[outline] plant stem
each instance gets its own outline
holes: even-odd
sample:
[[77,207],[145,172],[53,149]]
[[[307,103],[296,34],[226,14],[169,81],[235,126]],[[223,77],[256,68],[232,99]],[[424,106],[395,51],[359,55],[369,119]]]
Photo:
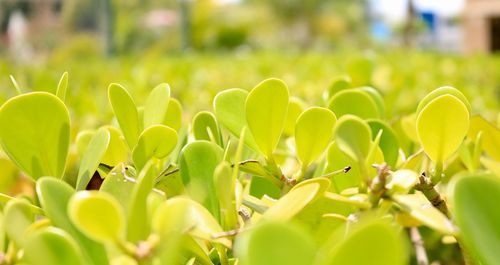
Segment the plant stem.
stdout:
[[381,165],[373,165],[377,170],[377,175],[372,181],[370,184],[369,197],[370,202],[373,208],[376,208],[378,205],[380,200],[386,191],[385,184],[386,186],[386,180],[388,175],[390,171],[388,165],[385,163]]
[[433,175],[431,177],[431,181],[433,185],[435,185],[442,179],[443,169],[443,163],[442,161],[438,161],[437,163],[436,161],[435,171]]
[[446,216],[449,217],[449,214],[448,209],[446,203],[442,198],[435,188],[435,186],[431,180],[427,177],[426,177],[425,173],[421,173],[423,174],[419,177],[419,182],[415,185],[415,189],[416,189],[422,192],[431,204]]
[[429,262],[426,251],[424,246],[424,242],[419,231],[417,227],[411,227],[409,230],[411,240],[413,245],[414,245],[417,262],[418,265],[427,265],[430,263]]

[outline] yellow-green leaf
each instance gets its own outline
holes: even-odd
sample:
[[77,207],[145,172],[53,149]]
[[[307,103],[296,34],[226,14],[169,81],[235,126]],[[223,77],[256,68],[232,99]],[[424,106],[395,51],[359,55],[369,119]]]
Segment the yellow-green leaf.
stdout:
[[155,124],[162,124],[165,118],[167,111],[170,98],[170,88],[168,84],[162,83],[153,89],[150,93],[147,99],[144,110],[143,115],[143,127],[147,128]]
[[359,161],[365,161],[369,153],[371,145],[371,130],[367,123],[358,117],[351,115],[345,115],[338,120],[335,131],[335,141],[338,148],[353,158],[357,159]]
[[246,110],[246,117],[248,124],[250,130],[261,152],[269,159],[272,157],[273,152],[277,145],[283,130],[288,108],[289,98],[288,86],[282,81],[278,79],[266,79],[251,90],[247,97],[245,106]]
[[128,144],[129,148],[133,148],[136,144],[140,133],[142,129],[137,108],[132,98],[129,93],[125,88],[118,84],[112,83],[108,89],[108,97],[119,125],[126,140]]
[[64,174],[69,147],[70,129],[70,122],[68,110],[60,99],[54,95],[46,92],[32,92],[34,93],[23,94],[12,98],[5,102],[0,108],[0,142],[3,149],[12,161],[22,170],[35,180],[42,176],[52,176],[61,178]]
[[149,127],[142,132],[140,136],[136,146],[133,150],[132,155],[133,160],[137,168],[140,169],[152,158],[162,159],[168,156],[176,146],[178,139],[177,132],[173,129],[164,125],[157,124]]
[[305,167],[307,166],[319,157],[327,147],[331,139],[332,139],[336,118],[335,114],[326,108],[316,107],[312,107],[302,113],[297,120],[295,128],[295,140],[297,156]]
[[68,206],[69,210],[69,215],[72,221],[78,229],[90,238],[100,242],[114,242],[123,239],[125,230],[125,219],[123,211],[116,199],[107,193],[95,191],[79,191],[71,199]]
[[427,155],[435,162],[443,162],[453,154],[458,149],[464,138],[469,128],[469,113],[465,104],[454,96],[450,95],[443,95],[436,98],[430,102],[422,109],[417,118],[417,132],[419,140]]

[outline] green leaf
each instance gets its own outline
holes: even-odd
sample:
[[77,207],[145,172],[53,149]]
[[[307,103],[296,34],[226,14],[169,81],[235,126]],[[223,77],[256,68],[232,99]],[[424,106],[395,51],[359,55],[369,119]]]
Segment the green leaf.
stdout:
[[248,126],[260,150],[268,159],[272,159],[273,152],[277,145],[282,133],[287,113],[289,98],[288,88],[284,82],[278,79],[267,79],[262,82],[252,89],[247,98],[245,106]]
[[463,94],[462,92],[455,88],[449,86],[445,86],[436,89],[427,94],[420,102],[417,107],[416,111],[417,115],[423,110],[425,106],[435,99],[441,96],[446,95],[450,95],[461,101],[466,107],[469,113],[471,113],[471,106],[467,99]]
[[477,136],[480,131],[482,131],[482,147],[486,153],[497,161],[500,161],[500,129],[484,119],[483,117],[479,116],[473,116],[470,120],[470,127],[468,133],[468,137],[475,141]]
[[325,101],[328,102],[331,97],[337,93],[343,90],[347,89],[351,87],[351,78],[346,75],[343,75],[335,77],[328,88],[327,92],[324,96]]
[[332,138],[335,124],[336,122],[336,117],[334,113],[325,108],[315,107],[311,107],[302,113],[297,120],[295,131],[295,142],[297,155],[303,165],[307,167],[311,163],[315,161],[324,151]]
[[386,186],[385,186],[389,193],[408,193],[414,186],[417,183],[418,177],[417,173],[411,170],[406,169],[402,169],[391,173],[387,182]]
[[12,241],[18,246],[22,247],[26,241],[27,231],[30,226],[35,220],[35,216],[29,205],[29,203],[21,199],[15,199],[17,200],[12,200],[7,203],[4,209],[3,223],[5,224],[5,231],[8,236],[8,238]]
[[222,160],[224,152],[222,148],[212,142],[204,141],[196,141],[186,145],[181,151],[179,167],[182,179],[187,191],[188,195],[196,201],[204,205],[218,221],[220,218],[218,198],[215,193],[214,178],[215,169]]
[[417,118],[417,131],[419,140],[427,155],[435,162],[443,162],[453,154],[458,149],[464,138],[469,128],[469,113],[465,105],[458,99],[451,95],[443,95],[436,98],[430,102],[422,109]]
[[451,235],[456,234],[456,229],[448,218],[430,203],[424,195],[420,193],[415,194],[399,195],[393,195],[392,198],[400,207],[404,211],[408,213],[413,217],[418,220],[430,227],[444,234]]
[[136,146],[133,150],[132,155],[133,160],[137,169],[142,168],[147,162],[149,160],[153,158],[162,159],[168,156],[173,150],[176,146],[178,139],[177,132],[173,129],[164,125],[153,125],[145,129],[141,134],[138,141]]
[[174,197],[164,202],[156,212],[152,220],[153,230],[160,234],[160,236],[167,237],[173,232],[188,233],[196,238],[200,238],[212,242],[223,244],[224,246],[231,247],[231,241],[226,238],[219,238],[215,239],[211,236],[223,231],[218,223],[205,207],[193,200],[181,197]]
[[300,212],[303,208],[317,198],[317,196],[321,189],[322,185],[316,182],[311,182],[306,185],[302,185],[292,190],[280,199],[264,213],[263,218],[267,220],[286,221],[290,219],[295,215]]
[[193,119],[192,129],[194,136],[196,140],[203,140],[210,141],[214,140],[216,144],[221,145],[221,136],[218,124],[215,117],[211,112],[206,111],[202,111],[197,113]]
[[[247,125],[247,121],[245,109],[245,103],[249,93],[246,90],[234,88],[235,89],[229,89],[218,93],[215,97],[213,102],[214,112],[218,122],[226,128],[229,132],[238,137],[242,131]],[[251,133],[247,130],[245,133],[244,138],[245,144],[254,150],[258,150],[257,145]]]
[[332,97],[328,103],[328,108],[334,112],[338,118],[345,115],[350,114],[355,115],[363,119],[377,118],[381,118],[380,108],[372,97],[369,93],[363,90],[359,89],[348,89],[339,92]]
[[383,97],[380,92],[376,89],[372,87],[368,86],[358,87],[359,91],[360,90],[368,93],[374,101],[377,107],[378,113],[383,117],[385,113],[385,105]]
[[147,199],[154,186],[154,181],[156,177],[157,173],[154,169],[151,160],[140,172],[137,178],[137,182],[132,191],[128,209],[127,220],[127,240],[134,243],[140,240],[146,240],[150,232],[150,216],[148,216],[147,205]]
[[51,224],[64,230],[71,235],[81,248],[82,252],[87,263],[92,264],[108,264],[107,254],[104,247],[100,244],[90,239],[83,234],[74,226],[69,217],[68,208],[68,204],[75,191],[71,186],[62,180],[50,177],[41,177],[36,184],[36,191],[38,198],[46,216],[50,219]]
[[100,242],[116,242],[123,239],[125,228],[125,219],[121,207],[114,197],[104,192],[92,191],[79,191],[71,199],[68,206],[70,219],[76,227],[88,237]]
[[340,242],[335,242],[334,247],[324,247],[327,253],[325,262],[319,264],[338,265],[336,264],[363,265],[367,264],[376,265],[400,265],[407,264],[408,260],[408,253],[405,242],[398,231],[395,226],[386,222],[372,218],[367,220],[363,220],[356,224],[352,225],[346,233],[342,230],[336,230],[339,232],[345,233]]
[[236,205],[236,197],[235,193],[236,185],[236,179],[233,178],[233,172],[230,165],[227,161],[224,161],[218,165],[214,172],[216,193],[219,200],[222,227],[227,230],[235,229],[238,223],[238,219]]
[[331,190],[338,193],[348,188],[357,187],[361,184],[362,179],[359,167],[353,165],[357,165],[357,161],[353,158],[347,155],[341,150],[340,150],[335,142],[332,142],[328,148],[326,156],[326,160],[327,164],[326,166],[325,173],[333,172],[351,165],[350,171],[340,174],[336,174],[330,178],[333,185],[331,185]]
[[101,159],[101,163],[112,166],[118,165],[119,163],[123,163],[127,162],[128,158],[128,149],[126,144],[121,133],[117,128],[110,126],[103,126],[109,132],[110,136],[109,143],[107,149],[105,153]]
[[356,58],[349,61],[346,68],[347,72],[351,78],[353,86],[363,86],[370,85],[375,66],[373,61],[369,58],[365,56]]
[[384,122],[380,120],[368,120],[367,122],[371,129],[372,136],[376,136],[381,129],[383,131],[380,139],[379,146],[383,153],[385,162],[390,166],[395,167],[398,159],[399,153],[399,142],[396,134],[392,128]]
[[129,93],[125,88],[118,84],[112,83],[108,89],[108,97],[114,113],[127,143],[129,148],[133,148],[136,144],[140,133],[142,129],[137,108],[132,98]]
[[130,173],[128,169],[129,167],[121,163],[111,170],[105,178],[99,190],[108,193],[114,197],[120,203],[127,214],[130,203],[130,199],[132,195],[133,188],[137,185],[135,184],[136,180]]
[[178,100],[174,98],[170,98],[168,105],[167,111],[165,117],[164,124],[176,130],[178,132],[181,127],[182,121],[182,106]]
[[362,120],[358,117],[351,115],[345,115],[338,120],[335,131],[335,141],[338,148],[353,158],[357,159],[359,161],[365,161],[369,153],[371,145],[371,139],[372,137],[370,128],[365,121]]
[[78,190],[84,190],[87,186],[94,173],[97,169],[102,159],[105,154],[109,144],[110,140],[110,134],[108,130],[104,128],[100,128],[92,138],[83,155],[78,174],[76,188]]
[[0,142],[3,149],[11,160],[15,162],[17,166],[35,180],[42,176],[52,176],[60,178],[64,175],[69,146],[70,128],[69,114],[64,104],[60,99],[50,93],[42,92],[32,92],[34,93],[23,94],[10,99],[4,103],[0,109]]
[[65,101],[66,94],[68,82],[68,72],[64,72],[59,81],[56,92],[56,96],[62,100],[60,101]]
[[24,248],[24,257],[28,264],[39,265],[51,265],[84,264],[80,249],[73,238],[63,230],[52,227],[41,231],[38,231],[28,237],[27,241]]
[[316,252],[315,244],[310,236],[299,227],[289,223],[273,222],[266,222],[256,226],[254,228],[243,233],[236,238],[235,249],[235,255],[239,260],[239,264],[244,265],[262,264],[271,265],[279,265],[283,264],[292,265],[297,265],[310,264],[314,261]]
[[285,124],[283,132],[284,134],[289,136],[293,136],[295,132],[295,125],[297,121],[297,119],[304,110],[305,105],[302,100],[296,97],[291,97],[290,100],[287,115]]
[[457,224],[460,229],[460,235],[471,254],[482,264],[499,264],[498,254],[498,250],[500,246],[500,212],[498,209],[498,203],[500,200],[500,182],[497,177],[472,175],[463,177],[457,180],[454,186],[452,200],[455,219]]
[[169,84],[163,83],[153,89],[150,93],[147,99],[144,110],[143,117],[144,118],[143,125],[144,128],[147,128],[155,124],[161,124],[164,122],[167,111],[170,98],[170,89]]

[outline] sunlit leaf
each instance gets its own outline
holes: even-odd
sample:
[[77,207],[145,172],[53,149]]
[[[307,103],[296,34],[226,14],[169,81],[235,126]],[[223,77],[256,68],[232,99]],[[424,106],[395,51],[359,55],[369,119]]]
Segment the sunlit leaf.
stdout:
[[312,107],[302,113],[297,120],[295,128],[295,140],[297,156],[303,164],[305,166],[307,166],[321,155],[328,145],[332,138],[336,119],[336,117],[334,113],[327,109],[318,107]]
[[393,167],[395,166],[399,155],[399,142],[396,134],[392,128],[382,121],[378,120],[368,120],[368,124],[371,128],[372,136],[376,136],[381,129],[382,133],[380,140],[379,145],[383,153],[385,162]]
[[108,91],[108,97],[111,105],[113,109],[115,115],[123,134],[128,144],[129,148],[133,148],[136,144],[140,133],[142,129],[137,108],[132,98],[127,90],[119,84],[114,83],[109,86]]
[[381,114],[377,105],[375,101],[369,93],[360,89],[348,89],[339,92],[332,97],[328,103],[328,108],[334,112],[339,118],[347,114],[355,115],[363,119],[377,118],[381,118]]
[[267,220],[285,221],[290,219],[304,208],[308,204],[314,200],[320,190],[321,186],[319,183],[313,182],[306,185],[301,186],[291,191],[281,198],[271,207],[264,213],[263,218]]
[[284,134],[289,136],[293,136],[295,132],[295,126],[297,119],[302,112],[304,111],[304,107],[305,105],[302,100],[296,97],[291,97],[290,99],[286,120],[285,125],[283,131]]
[[453,193],[453,206],[455,219],[457,224],[460,229],[460,236],[464,241],[467,248],[475,258],[483,264],[498,264],[498,250],[500,246],[500,228],[498,224],[500,223],[500,211],[498,211],[498,202],[500,199],[500,181],[496,178],[492,176],[481,176],[473,175],[463,177],[457,180],[454,186]]
[[469,113],[471,112],[471,106],[467,99],[463,94],[462,92],[455,88],[449,86],[445,86],[436,89],[427,94],[419,103],[416,110],[417,116],[423,110],[425,106],[435,99],[441,96],[446,95],[450,95],[461,101],[466,107]]
[[71,197],[76,191],[68,184],[62,180],[50,177],[42,177],[37,182],[36,189],[38,197],[45,214],[50,220],[53,225],[62,229],[69,233],[81,248],[83,255],[87,263],[98,264],[107,264],[108,262],[107,255],[104,247],[100,244],[90,239],[78,230],[71,221],[68,214],[68,204]]
[[23,94],[10,99],[3,104],[0,109],[0,142],[3,149],[12,161],[32,178],[37,179],[42,176],[52,176],[60,178],[64,175],[69,146],[70,128],[69,114],[64,104],[61,100],[52,94],[44,92],[32,92],[34,93]]
[[430,227],[444,234],[451,235],[456,234],[456,229],[448,218],[430,203],[424,195],[420,193],[415,194],[401,195],[393,195],[392,197],[397,203],[401,208],[404,211],[408,213],[413,217],[418,220]]
[[256,226],[252,229],[238,236],[236,240],[235,250],[235,254],[239,259],[241,265],[265,264],[270,265],[282,265],[280,264],[297,265],[310,264],[314,261],[316,252],[314,242],[310,236],[297,226],[288,223],[272,222],[267,222]]
[[86,188],[95,171],[96,171],[102,159],[105,154],[109,144],[110,140],[110,132],[104,128],[100,128],[92,138],[89,143],[84,154],[80,163],[80,167],[78,173],[76,188],[78,190],[82,190]]
[[222,232],[222,229],[218,223],[206,208],[205,208],[200,204],[190,199],[181,197],[177,197],[169,199],[162,204],[153,218],[152,228],[161,235],[168,235],[173,232],[188,233],[196,237],[213,242],[217,242],[229,247],[231,246],[231,241],[226,238],[213,239],[212,235]]
[[167,110],[164,121],[163,123],[168,126],[176,130],[177,132],[181,128],[182,120],[182,106],[178,100],[173,98],[170,98]]
[[35,221],[35,216],[29,206],[29,203],[23,200],[10,200],[6,205],[4,209],[3,222],[5,225],[5,231],[9,239],[13,241],[17,246],[23,246],[26,240],[27,230],[31,224]]
[[319,263],[334,265],[338,264],[363,265],[367,264],[380,265],[401,265],[407,263],[408,252],[404,241],[397,229],[393,225],[381,220],[373,219],[369,220],[364,220],[359,223],[349,227],[349,229],[340,242],[335,242],[334,248],[325,248],[326,254],[325,262]]
[[74,265],[84,264],[81,252],[79,247],[73,238],[66,232],[60,229],[52,227],[41,231],[38,231],[33,234],[28,236],[24,248],[25,252],[24,256],[28,264],[39,265],[59,265],[76,264]]
[[283,130],[287,114],[289,99],[289,94],[287,85],[282,81],[278,79],[266,79],[251,90],[246,100],[245,109],[248,126],[261,152],[269,159],[271,159],[273,152],[277,145]]
[[163,159],[171,153],[176,146],[178,139],[177,132],[173,129],[164,125],[152,125],[144,130],[141,134],[138,141],[136,146],[133,150],[132,155],[133,160],[135,164],[138,169],[142,168],[151,158]]
[[210,112],[206,111],[203,111],[196,114],[193,120],[192,128],[194,136],[196,140],[203,140],[210,141],[213,139],[219,145],[221,145],[221,137],[220,130],[214,115]]
[[417,118],[417,131],[420,142],[426,153],[433,161],[440,162],[444,161],[459,148],[469,128],[469,113],[464,103],[452,95],[443,95],[436,98],[430,102],[422,109]]
[[500,129],[484,119],[480,116],[473,116],[470,120],[470,127],[468,133],[468,137],[474,140],[476,139],[478,133],[482,130],[482,146],[486,153],[496,160],[496,161],[500,161]]
[[70,219],[79,230],[89,237],[100,242],[116,242],[123,239],[125,230],[125,218],[121,207],[114,197],[104,192],[92,191],[79,191],[71,199],[68,206]]
[[64,72],[59,81],[58,86],[57,84],[56,96],[62,100],[64,102],[65,100],[68,82],[68,72]]
[[[239,137],[244,127],[247,127],[247,121],[245,107],[245,103],[249,94],[246,90],[234,88],[235,89],[230,89],[219,92],[215,97],[213,102],[214,112],[218,122],[222,125],[234,135]],[[257,145],[250,131],[247,130],[244,136],[245,144],[255,150],[258,150]]]
[[370,128],[367,123],[362,120],[358,117],[351,115],[345,115],[338,120],[335,131],[335,139],[336,143],[340,150],[341,150],[353,158],[357,159],[359,161],[365,161],[368,155],[370,149],[371,143],[371,132]]
[[144,108],[143,117],[143,127],[147,128],[155,124],[162,124],[165,119],[165,115],[166,115],[170,98],[170,88],[168,84],[162,83],[154,88],[150,93],[148,97]]
[[190,143],[183,148],[180,158],[180,171],[183,182],[187,189],[187,193],[196,201],[204,205],[218,221],[220,217],[219,212],[219,204],[218,199],[215,193],[214,178],[215,167],[222,161],[223,153],[222,148],[212,142],[202,141],[196,141],[191,143]]

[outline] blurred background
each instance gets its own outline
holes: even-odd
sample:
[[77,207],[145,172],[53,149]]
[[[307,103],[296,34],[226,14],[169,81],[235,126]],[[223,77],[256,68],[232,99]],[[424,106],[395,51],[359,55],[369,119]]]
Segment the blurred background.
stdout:
[[105,89],[112,81],[121,83],[140,99],[152,88],[164,81],[171,85],[173,95],[181,101],[188,113],[204,109],[211,109],[211,101],[217,91],[234,87],[250,89],[265,78],[276,77],[285,80],[293,94],[312,104],[321,104],[323,94],[334,81],[347,75],[351,78],[353,86],[373,86],[383,94],[389,119],[414,112],[419,98],[437,87],[449,85],[459,88],[471,99],[473,108],[490,119],[496,118],[500,97],[500,58],[496,55],[500,50],[500,0],[204,0],[0,0],[0,103],[16,94],[12,78],[23,91],[36,90],[54,91],[62,72],[69,71],[69,105],[78,126],[94,128],[111,116]]
[[1,41],[0,50],[2,56],[8,56],[27,61],[60,53],[73,49],[90,54],[100,53],[108,56],[141,53],[150,48],[165,54],[192,51],[215,51],[304,50],[330,51],[345,48],[385,48],[406,47],[463,54],[494,52],[500,50],[500,1],[496,0],[295,0],[276,0],[272,1],[258,0],[0,0]]

